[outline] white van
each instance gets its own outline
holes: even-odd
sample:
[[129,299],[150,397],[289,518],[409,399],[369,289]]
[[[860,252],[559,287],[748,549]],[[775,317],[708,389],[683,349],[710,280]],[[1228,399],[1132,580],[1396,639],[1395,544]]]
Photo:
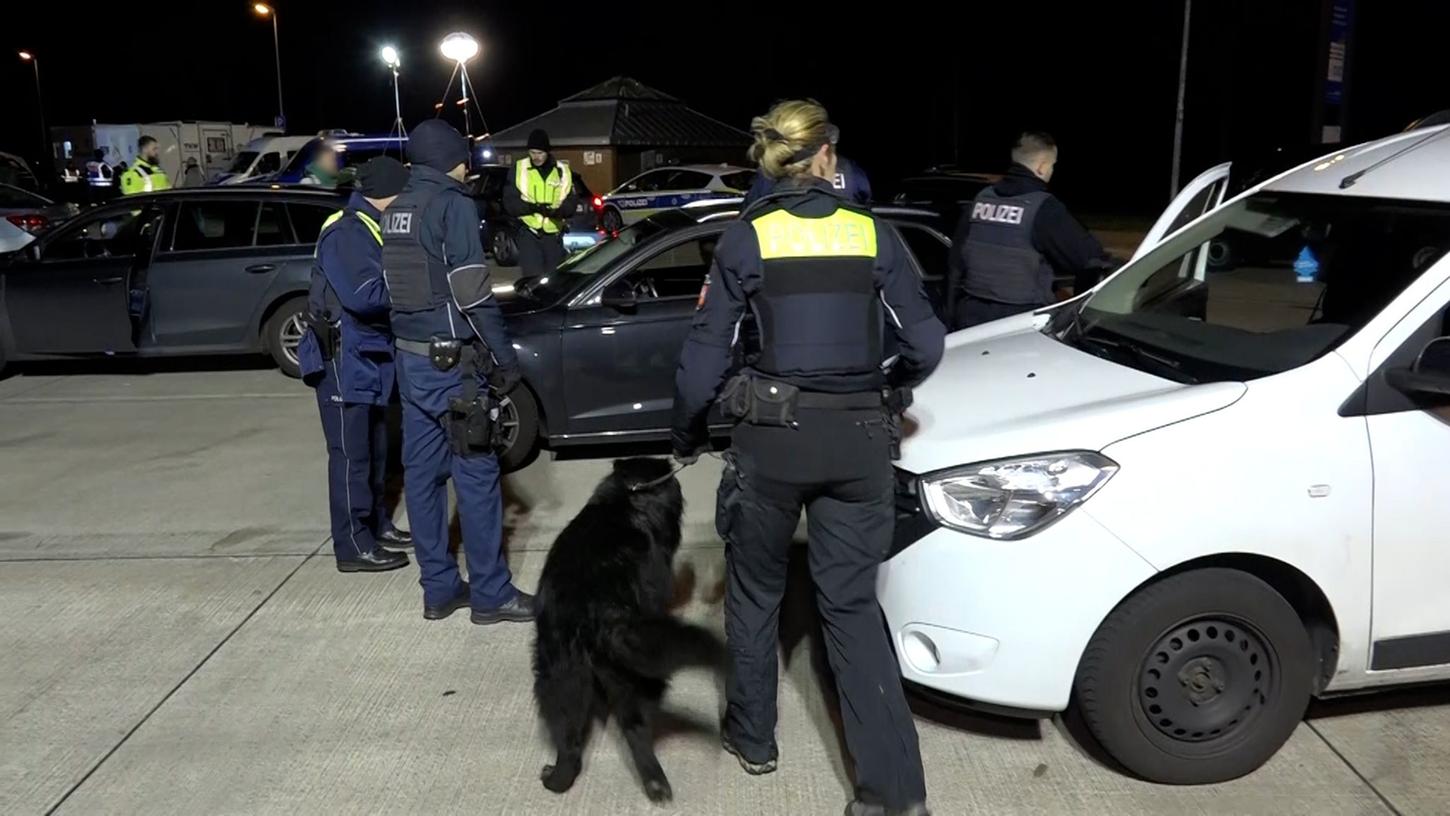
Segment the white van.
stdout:
[[300,136],[270,136],[252,140],[237,155],[230,167],[216,178],[214,183],[222,185],[238,184],[280,171],[295,153],[314,137]]
[[1160,783],[1208,783],[1243,775],[1265,762],[1294,731],[1311,697],[1450,678],[1450,557],[1450,497],[1443,474],[1450,452],[1450,133],[1438,126],[1343,150],[1278,176],[1212,210],[1212,190],[1186,191],[1175,206],[1200,208],[1093,291],[1074,301],[953,334],[942,366],[916,393],[898,473],[898,538],[879,574],[878,592],[905,680],[920,690],[1038,717],[1074,708],[1103,748],[1131,772]]

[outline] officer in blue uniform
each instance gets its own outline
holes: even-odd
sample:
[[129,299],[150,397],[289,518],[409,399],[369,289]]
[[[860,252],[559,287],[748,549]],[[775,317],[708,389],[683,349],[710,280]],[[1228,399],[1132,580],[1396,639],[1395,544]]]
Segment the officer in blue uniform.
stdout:
[[1072,276],[1075,291],[1086,291],[1114,264],[1101,245],[1048,189],[1057,161],[1058,149],[1050,134],[1028,131],[1019,138],[1012,152],[1012,165],[1003,180],[983,190],[964,213],[955,232],[949,265],[947,313],[957,330],[1048,306],[1057,301],[1054,278]]
[[[872,203],[872,192],[868,177],[859,167],[845,157],[838,154],[836,171],[830,180],[834,189],[849,201],[864,206]],[[757,173],[751,187],[745,196],[742,206],[748,207],[760,198],[768,194],[775,188],[777,181],[761,169]],[[833,129],[832,138],[839,139],[839,131]]]
[[309,293],[307,329],[298,350],[304,381],[314,386],[328,451],[329,498],[333,545],[339,572],[379,572],[407,566],[408,556],[384,548],[405,549],[412,546],[410,534],[395,529],[383,497],[388,445],[385,411],[394,391],[392,336],[389,329],[387,294],[382,272],[381,214],[406,183],[409,171],[395,159],[377,158],[362,167],[346,208],[327,219],[318,240]]
[[[672,440],[675,456],[688,464],[708,442],[707,415],[716,399],[736,426],[717,498],[716,527],[727,545],[726,630],[731,660],[722,742],[750,774],[776,770],[778,612],[786,586],[788,553],[803,507],[809,522],[809,561],[858,789],[847,816],[925,816],[925,785],[917,736],[875,595],[875,573],[892,542],[894,522],[892,449],[898,436],[902,392],[926,377],[942,358],[944,331],[909,263],[898,233],[833,190],[836,160],[826,111],[814,102],[782,102],[754,123],[754,158],[779,183],[724,232],[677,373]],[[744,349],[744,370],[727,381],[733,350],[747,313],[756,319],[760,346]],[[899,356],[890,367],[883,360],[883,335],[889,331],[898,339]]]
[[[421,574],[425,619],[438,620],[470,605],[474,624],[532,620],[533,597],[516,589],[501,551],[502,508],[499,465],[494,451],[500,398],[519,383],[517,358],[493,294],[479,237],[477,210],[463,186],[469,154],[467,140],[445,122],[436,119],[425,121],[411,132],[407,150],[413,167],[410,181],[383,218],[384,259],[403,408],[405,496]],[[450,552],[447,482],[454,481],[469,577],[465,583]]]

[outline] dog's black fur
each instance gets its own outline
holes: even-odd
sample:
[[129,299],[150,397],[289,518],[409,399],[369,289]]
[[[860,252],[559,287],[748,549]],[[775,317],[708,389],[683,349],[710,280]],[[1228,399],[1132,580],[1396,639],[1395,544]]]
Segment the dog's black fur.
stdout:
[[[653,720],[673,670],[688,664],[721,665],[724,652],[718,638],[705,629],[677,621],[667,610],[673,594],[672,559],[680,544],[683,497],[668,460],[639,458],[618,460],[583,509],[557,538],[545,563],[536,599],[535,696],[557,751],[556,761],[542,769],[544,787],[559,794],[571,788],[581,768],[581,758],[593,718],[613,712],[621,727],[650,799],[667,802],[673,794],[653,748]],[[659,478],[660,484],[631,490]]]

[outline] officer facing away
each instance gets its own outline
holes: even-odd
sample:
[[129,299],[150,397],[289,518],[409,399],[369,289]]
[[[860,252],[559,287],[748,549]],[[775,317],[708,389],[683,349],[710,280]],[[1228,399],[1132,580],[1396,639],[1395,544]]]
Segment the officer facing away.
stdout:
[[123,195],[130,195],[171,189],[171,185],[167,176],[159,165],[159,144],[157,139],[148,135],[142,135],[138,141],[138,153],[134,165],[121,175],[120,184]]
[[572,173],[568,163],[554,158],[547,131],[535,128],[528,137],[528,156],[517,161],[514,168],[514,183],[505,190],[504,204],[506,212],[520,220],[517,238],[519,261],[523,276],[543,276],[553,271],[564,259],[563,233],[567,230],[567,222],[577,209],[579,202],[573,188]]
[[[886,406],[893,387],[919,384],[941,360],[944,331],[909,264],[897,232],[840,196],[831,185],[837,162],[825,109],[811,101],[789,101],[753,121],[753,156],[778,184],[723,233],[678,369],[672,438],[676,458],[690,463],[708,441],[706,418],[715,399],[737,422],[718,496],[717,527],[727,546],[726,632],[732,661],[722,742],[750,774],[776,770],[777,628],[791,542],[803,506],[809,520],[809,562],[840,700],[847,746],[856,766],[857,794],[846,814],[925,814],[925,785],[918,740],[875,595],[875,572],[892,541],[894,520],[891,450],[900,415]],[[747,313],[755,315],[763,347],[746,350],[744,371],[726,383],[739,326]],[[883,363],[883,332],[897,337],[900,357],[888,372]]]
[[1107,256],[1101,244],[1071,215],[1063,204],[1047,190],[1059,154],[1054,139],[1044,132],[1022,133],[1011,153],[1012,164],[1003,180],[981,192],[957,224],[949,266],[948,311],[956,330],[1029,311],[1057,302],[1053,284],[1055,275],[1074,276],[1080,291],[1097,281],[1088,275],[1107,264]]
[[[389,292],[403,413],[405,496],[420,568],[426,620],[438,620],[471,605],[474,624],[532,620],[534,598],[516,589],[501,551],[502,505],[495,448],[500,396],[520,382],[516,356],[492,291],[479,237],[477,209],[463,188],[469,151],[466,139],[445,122],[433,118],[412,130],[407,150],[413,166],[410,181],[383,217],[383,263]],[[470,581],[464,583],[450,551],[447,482],[451,475],[454,484]]]
[[388,324],[388,299],[382,268],[381,214],[408,182],[408,169],[392,158],[376,158],[362,167],[357,185],[345,208],[325,220],[317,245],[308,297],[307,328],[297,352],[304,381],[315,388],[328,454],[329,505],[335,558],[339,572],[380,572],[407,566],[408,557],[382,548],[406,549],[412,545],[410,534],[395,529],[384,500],[388,442],[385,412],[395,388],[392,337]]

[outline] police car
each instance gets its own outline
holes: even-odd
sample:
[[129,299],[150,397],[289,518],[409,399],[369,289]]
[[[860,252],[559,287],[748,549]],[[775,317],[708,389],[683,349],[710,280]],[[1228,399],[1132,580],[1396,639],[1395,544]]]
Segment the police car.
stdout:
[[[918,691],[1030,716],[1075,710],[1102,748],[1126,769],[1151,781],[1180,784],[1214,783],[1249,773],[1271,757],[1297,728],[1311,698],[1450,678],[1450,553],[1441,536],[1450,523],[1442,473],[1450,444],[1450,128],[1441,126],[1330,152],[1213,207],[1222,178],[1179,198],[1161,240],[1148,241],[1133,260],[1080,299],[952,334],[941,367],[917,390],[898,473],[896,542],[878,574],[878,595],[905,679]],[[1265,255],[1237,250],[1265,240],[1277,245]],[[1232,249],[1212,263],[1216,243]]]
[[657,168],[638,175],[596,201],[596,206],[601,212],[601,224],[607,233],[615,233],[625,226],[655,213],[704,200],[738,197],[750,188],[756,171],[746,168],[721,164],[717,165],[694,165]]

